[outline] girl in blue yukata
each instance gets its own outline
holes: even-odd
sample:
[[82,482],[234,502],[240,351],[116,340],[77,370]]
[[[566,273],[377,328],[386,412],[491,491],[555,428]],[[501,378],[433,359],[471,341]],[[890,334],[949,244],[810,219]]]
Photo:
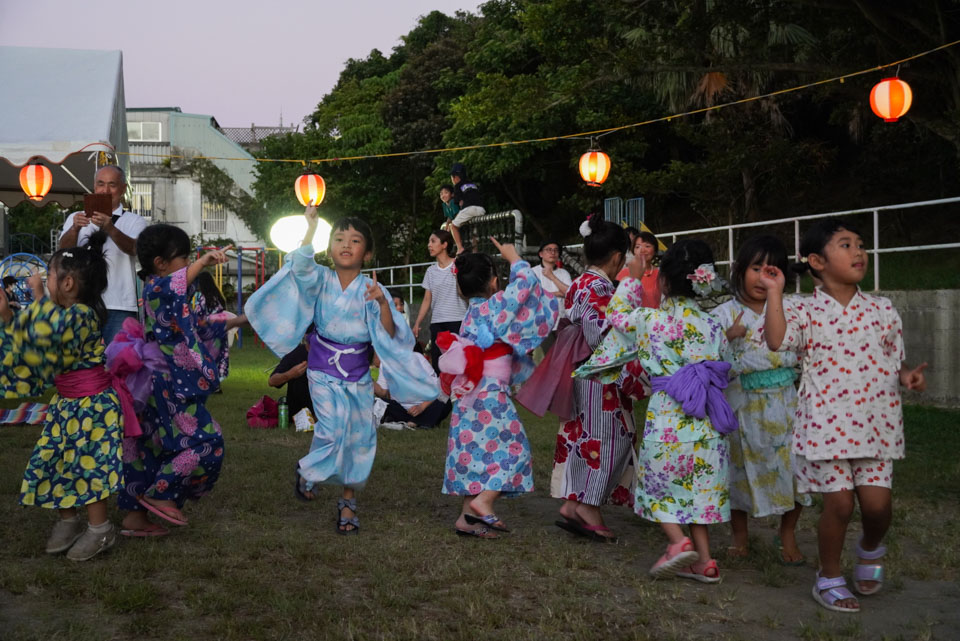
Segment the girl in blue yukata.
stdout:
[[309,453],[298,461],[295,489],[298,497],[308,501],[317,498],[313,488],[320,483],[342,486],[342,495],[337,504],[336,531],[340,534],[357,534],[359,527],[355,492],[364,487],[371,471],[376,449],[373,382],[370,375],[371,347],[393,371],[406,373],[391,380],[391,397],[402,403],[419,403],[437,398],[439,391],[435,382],[420,375],[414,359],[423,358],[413,351],[415,339],[409,326],[392,304],[388,289],[360,272],[365,261],[372,259],[373,243],[371,228],[360,218],[346,217],[334,223],[327,253],[335,264],[333,270],[315,263],[312,241],[318,222],[316,207],[307,207],[304,213],[309,226],[301,247],[287,256],[284,267],[250,298],[244,309],[254,329],[270,349],[281,356],[295,349],[312,322],[316,330],[309,335],[308,382],[317,420]]
[[139,370],[126,378],[138,409],[142,436],[125,439],[123,449],[125,491],[119,496],[118,507],[129,512],[124,516],[122,535],[140,537],[167,535],[168,529],[149,520],[148,513],[177,526],[187,526],[188,519],[181,511],[187,499],[195,500],[211,491],[218,478],[224,457],[224,442],[220,427],[206,407],[207,398],[219,386],[218,363],[207,347],[211,341],[224,340],[228,330],[245,322],[243,316],[224,321],[199,318],[191,305],[196,279],[205,267],[227,262],[224,250],[211,251],[191,263],[191,242],[185,231],[171,225],[159,224],[147,227],[137,239],[137,253],[143,281],[144,327],[129,318],[107,349],[108,367],[114,369],[129,359],[141,360],[148,375],[141,379]]
[[439,362],[442,378],[457,400],[451,417],[443,489],[444,494],[463,496],[461,511],[455,525],[457,535],[497,538],[495,531],[509,532],[507,526],[494,512],[494,503],[501,494],[514,496],[533,491],[532,458],[530,445],[510,396],[510,387],[523,382],[533,372],[533,362],[529,355],[546,337],[556,324],[558,309],[557,299],[541,289],[540,280],[527,262],[523,261],[510,243],[502,245],[491,239],[511,266],[509,285],[501,292],[492,257],[480,253],[462,254],[455,262],[458,289],[469,305],[459,336],[448,333],[438,335],[438,343],[445,352]]

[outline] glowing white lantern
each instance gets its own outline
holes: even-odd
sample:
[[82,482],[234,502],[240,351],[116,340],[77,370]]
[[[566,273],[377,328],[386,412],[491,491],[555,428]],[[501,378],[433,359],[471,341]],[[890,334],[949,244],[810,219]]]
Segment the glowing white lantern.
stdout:
[[[293,215],[278,219],[270,229],[270,238],[275,247],[286,253],[298,249],[307,230],[307,222],[303,215]],[[319,217],[317,229],[312,242],[315,251],[320,252],[327,250],[332,227],[325,219]]]

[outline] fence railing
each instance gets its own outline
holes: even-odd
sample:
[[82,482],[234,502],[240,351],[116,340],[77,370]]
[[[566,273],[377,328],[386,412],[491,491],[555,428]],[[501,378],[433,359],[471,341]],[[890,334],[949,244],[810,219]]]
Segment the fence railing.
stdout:
[[[890,247],[881,247],[880,236],[880,218],[882,214],[889,214],[912,209],[925,208],[960,203],[960,197],[948,198],[831,212],[818,214],[686,230],[661,232],[656,235],[662,240],[670,239],[675,243],[677,239],[686,236],[708,237],[712,235],[725,235],[726,258],[714,261],[716,265],[731,266],[735,258],[737,230],[763,227],[766,232],[779,227],[790,226],[785,235],[792,235],[794,254],[789,257],[794,260],[799,251],[801,236],[801,223],[831,217],[851,218],[869,215],[872,228],[872,247],[866,251],[872,256],[873,270],[873,291],[880,290],[880,255],[904,252],[960,249],[960,242],[949,242],[932,244]],[[391,289],[408,289],[408,301],[413,298],[414,287],[421,285],[412,278],[416,267],[424,269],[433,262],[375,268],[382,280],[384,273],[389,275]],[[406,283],[394,283],[394,274],[406,271],[408,275]],[[565,245],[565,251],[582,250],[582,244]],[[522,237],[522,230],[516,236]],[[797,286],[799,292],[799,280]]]

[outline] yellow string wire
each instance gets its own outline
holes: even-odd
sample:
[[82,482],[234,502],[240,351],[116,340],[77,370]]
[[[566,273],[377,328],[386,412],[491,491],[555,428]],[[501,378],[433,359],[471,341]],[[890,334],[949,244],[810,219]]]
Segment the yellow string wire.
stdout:
[[[547,142],[604,135],[623,130],[640,127],[740,105],[836,82],[842,82],[847,79],[896,66],[960,44],[960,40],[956,40],[926,51],[892,62],[830,78],[716,105],[691,110],[667,116],[663,116],[629,124],[583,132],[546,137],[413,151],[349,156],[308,160],[296,159],[252,158],[254,162],[298,163],[306,167],[308,162],[314,164],[384,158],[389,158],[463,151]],[[245,158],[206,156],[189,156],[173,154],[155,154],[135,152],[116,152],[120,154],[131,156],[194,160],[251,161],[249,157]]]

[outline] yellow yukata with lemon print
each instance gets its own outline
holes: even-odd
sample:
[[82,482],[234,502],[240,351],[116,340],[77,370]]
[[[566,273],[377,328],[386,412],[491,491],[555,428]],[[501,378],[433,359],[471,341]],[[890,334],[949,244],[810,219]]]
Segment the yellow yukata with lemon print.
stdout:
[[[117,395],[111,387],[98,394],[77,398],[65,398],[56,393],[50,401],[42,432],[25,471],[20,492],[20,504],[53,509],[66,509],[99,501],[119,492],[122,486],[122,416]],[[0,322],[0,393],[5,398],[37,396],[53,384],[54,376],[69,371],[86,369],[104,364],[104,347],[101,340],[100,324],[93,309],[79,304],[64,309],[45,298],[32,303],[16,314],[9,323]]]

